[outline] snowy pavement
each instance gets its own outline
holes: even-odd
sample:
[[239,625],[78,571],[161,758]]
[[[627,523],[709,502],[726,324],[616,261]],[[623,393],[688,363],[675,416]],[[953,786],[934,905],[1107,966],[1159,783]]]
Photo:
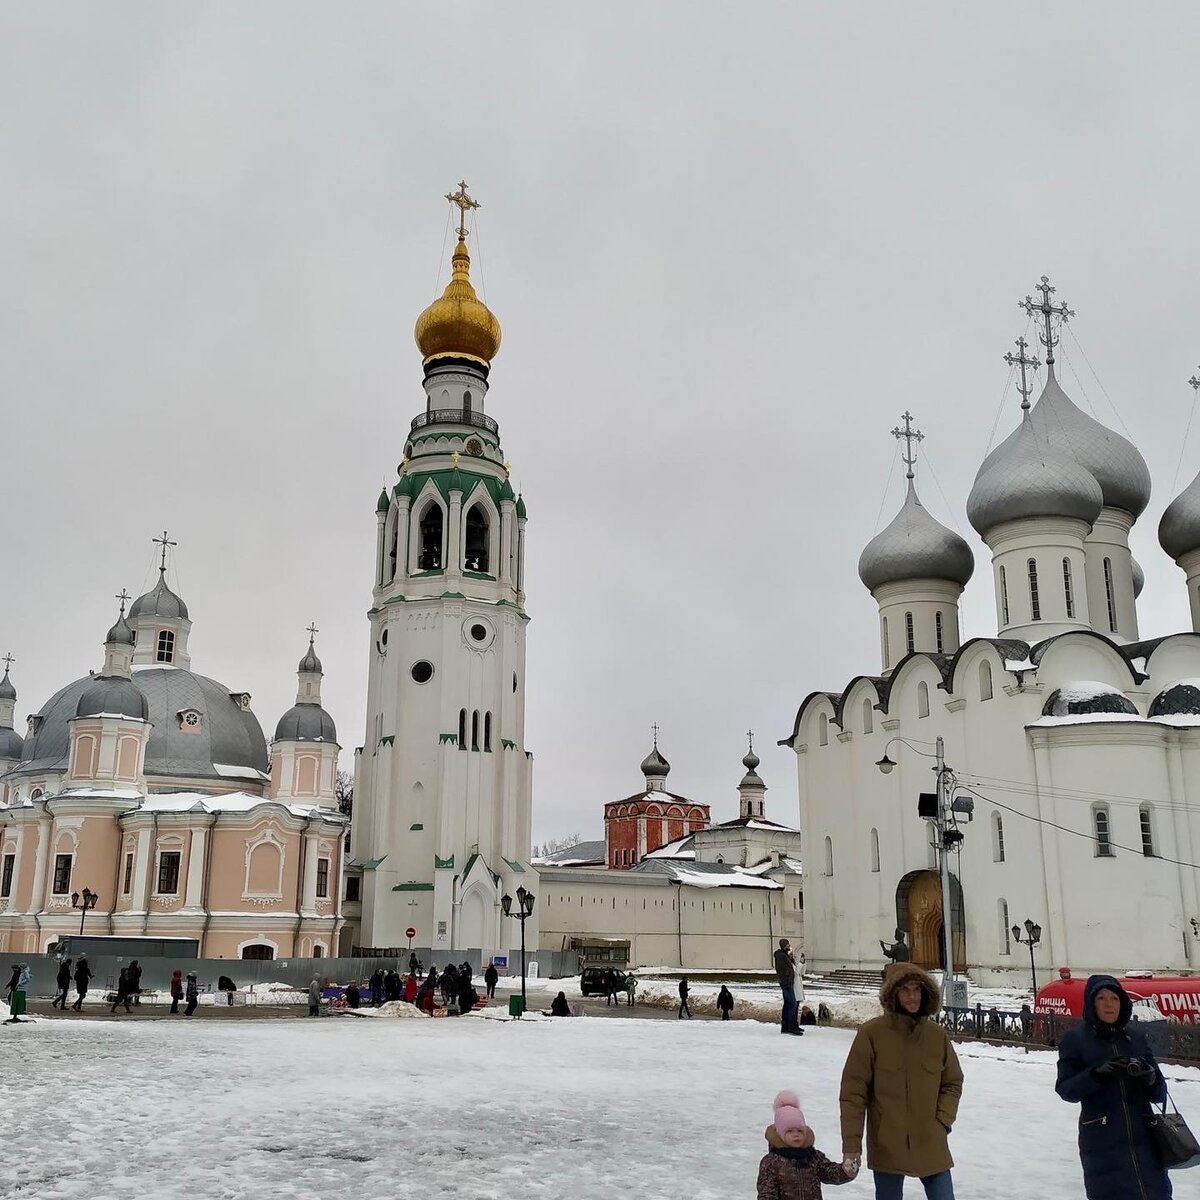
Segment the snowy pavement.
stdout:
[[[196,1200],[277,1200],[284,1197],[408,1195],[478,1200],[610,1200],[614,1194],[635,1194],[642,1200],[731,1200],[752,1196],[773,1094],[784,1086],[797,1089],[822,1149],[838,1154],[836,1092],[852,1031],[820,1028],[791,1039],[758,1022],[684,1022],[596,1019],[508,1021],[468,1018],[402,1021],[338,1019],[226,1023],[161,1020],[120,1025],[51,1019],[0,1029],[6,1065],[0,1079],[4,1155],[0,1155],[0,1195],[33,1200]],[[978,1045],[960,1047],[967,1081],[959,1122],[952,1137],[958,1194],[966,1200],[1009,1200],[1016,1195],[1082,1200],[1073,1108],[1053,1095],[1054,1055]],[[1200,1125],[1200,1069],[1167,1068],[1180,1108]],[[1200,1169],[1174,1175],[1179,1200],[1200,1200]],[[865,1176],[829,1195],[869,1198],[872,1184]]]

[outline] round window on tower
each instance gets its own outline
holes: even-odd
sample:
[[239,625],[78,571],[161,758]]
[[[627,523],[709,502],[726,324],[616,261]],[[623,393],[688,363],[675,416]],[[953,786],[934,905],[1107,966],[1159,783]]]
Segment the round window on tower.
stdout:
[[483,651],[490,647],[495,637],[495,632],[490,620],[485,618],[471,617],[463,621],[462,629],[464,640],[472,649]]
[[410,672],[412,679],[418,684],[425,684],[434,676],[434,669],[431,663],[425,660],[420,660],[413,665]]

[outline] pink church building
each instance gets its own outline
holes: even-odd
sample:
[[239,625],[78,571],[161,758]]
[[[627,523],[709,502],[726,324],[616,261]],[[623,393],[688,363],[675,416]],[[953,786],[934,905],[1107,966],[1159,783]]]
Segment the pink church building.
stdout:
[[339,811],[335,790],[339,746],[333,720],[321,705],[322,666],[311,641],[299,664],[296,704],[281,717],[269,746],[246,694],[192,671],[188,644],[191,627],[187,606],[167,585],[165,547],[157,585],[121,613],[105,638],[103,668],[64,686],[31,718],[23,738],[12,724],[17,698],[7,667],[0,685],[0,952],[42,952],[60,936],[78,931],[85,889],[99,898],[85,919],[91,934],[197,938],[201,957],[265,958],[336,955],[341,927],[342,864],[349,819]]

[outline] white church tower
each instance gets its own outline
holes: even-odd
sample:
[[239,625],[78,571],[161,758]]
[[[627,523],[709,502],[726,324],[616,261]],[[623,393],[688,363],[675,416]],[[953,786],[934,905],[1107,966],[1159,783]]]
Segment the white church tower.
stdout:
[[[478,206],[464,184],[447,199],[460,210],[450,284],[416,321],[415,337],[423,358],[425,406],[412,422],[397,484],[378,501],[366,737],[357,753],[350,870],[361,871],[361,924],[355,944],[378,948],[408,946],[407,928],[415,929],[412,945],[441,953],[477,950],[484,956],[511,948],[520,939],[516,923],[502,917],[501,897],[521,886],[536,894],[538,882],[530,864],[532,763],[524,745],[526,630],[524,571],[526,509],[511,487],[496,420],[487,413],[490,366],[502,340],[499,322],[476,295],[469,276],[467,213]],[[526,944],[537,946],[536,910]]]

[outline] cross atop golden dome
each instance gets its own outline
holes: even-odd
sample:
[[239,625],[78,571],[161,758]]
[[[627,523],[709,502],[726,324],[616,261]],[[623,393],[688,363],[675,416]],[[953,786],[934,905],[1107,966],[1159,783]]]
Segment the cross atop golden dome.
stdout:
[[462,181],[458,192],[447,194],[446,199],[459,208],[458,242],[452,259],[452,277],[442,295],[421,313],[416,322],[414,337],[425,362],[442,357],[466,358],[488,365],[498,351],[501,340],[501,328],[495,316],[477,296],[469,277],[470,260],[466,246],[467,231],[465,222],[467,211],[481,207],[468,193],[467,184]]

